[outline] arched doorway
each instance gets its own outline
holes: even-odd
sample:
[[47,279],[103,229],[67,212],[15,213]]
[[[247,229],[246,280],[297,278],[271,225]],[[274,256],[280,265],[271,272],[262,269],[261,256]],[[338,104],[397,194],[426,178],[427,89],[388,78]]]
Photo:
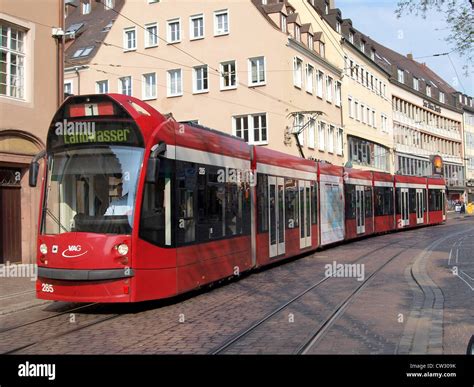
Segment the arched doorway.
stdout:
[[44,148],[44,143],[34,135],[20,130],[0,130],[0,263],[13,262],[34,263],[36,253],[36,237],[39,202],[39,188],[33,189],[28,186],[28,166],[33,156]]

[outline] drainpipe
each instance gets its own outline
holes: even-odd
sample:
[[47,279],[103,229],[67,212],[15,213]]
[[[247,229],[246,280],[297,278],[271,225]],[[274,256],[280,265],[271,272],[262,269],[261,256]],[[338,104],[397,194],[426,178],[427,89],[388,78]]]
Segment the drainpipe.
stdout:
[[[64,35],[57,39],[57,71],[58,79],[57,102],[58,108],[62,103],[64,99]],[[58,2],[59,8],[59,28],[64,32],[64,1]]]
[[81,94],[80,89],[81,84],[80,80],[80,76],[79,67],[75,67],[74,69],[77,77],[77,95],[80,95]]

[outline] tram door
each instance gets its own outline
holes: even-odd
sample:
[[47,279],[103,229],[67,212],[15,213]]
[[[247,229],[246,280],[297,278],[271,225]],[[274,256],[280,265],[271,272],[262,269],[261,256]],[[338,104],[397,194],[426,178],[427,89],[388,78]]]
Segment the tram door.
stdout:
[[409,192],[408,188],[401,188],[400,190],[401,212],[400,227],[404,227],[409,225]]
[[424,222],[424,200],[423,189],[416,189],[416,208],[417,220],[417,224],[420,224]]
[[364,187],[362,186],[356,186],[356,210],[357,230],[357,234],[360,234],[365,233],[365,206]]
[[311,245],[311,186],[309,181],[299,181],[299,205],[300,213],[299,217],[300,237],[300,249],[312,246]]
[[285,210],[284,205],[285,201],[284,194],[284,179],[271,176],[268,177],[269,201],[269,247],[270,257],[274,257],[280,255],[285,254]]
[[447,191],[443,190],[441,192],[441,201],[443,217],[443,220],[446,220],[446,205],[445,198],[446,192]]

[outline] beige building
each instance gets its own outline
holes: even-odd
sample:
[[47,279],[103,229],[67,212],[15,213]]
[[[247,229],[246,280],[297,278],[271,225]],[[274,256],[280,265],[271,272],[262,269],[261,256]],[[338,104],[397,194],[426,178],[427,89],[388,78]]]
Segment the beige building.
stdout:
[[460,105],[462,106],[463,112],[463,122],[464,144],[465,177],[466,179],[466,192],[465,201],[472,203],[474,202],[474,99],[471,97],[460,93],[457,97]]
[[[0,52],[2,65],[0,72],[0,253],[0,263],[21,261],[26,262],[34,262],[36,254],[36,235],[40,194],[39,189],[31,189],[28,185],[28,166],[34,155],[45,147],[46,133],[53,115],[62,98],[62,52],[61,33],[53,28],[61,28],[64,19],[62,1],[48,1],[39,6],[26,6],[22,1],[2,1],[0,12],[1,43]],[[60,36],[55,39],[54,34]]]
[[[290,3],[271,1],[210,2],[191,2],[182,0],[144,1],[109,1],[109,5],[126,17],[121,16],[99,3],[91,2],[89,10],[86,6],[71,7],[67,17],[68,43],[66,54],[65,91],[72,94],[103,93],[107,92],[129,94],[146,101],[163,113],[172,113],[176,121],[193,121],[243,138],[250,143],[297,155],[299,151],[294,132],[301,130],[299,138],[305,157],[325,160],[343,166],[343,131],[342,127],[341,62],[333,61],[335,48],[326,42],[326,35],[319,25],[302,16]],[[88,25],[95,25],[96,34],[89,33]]]

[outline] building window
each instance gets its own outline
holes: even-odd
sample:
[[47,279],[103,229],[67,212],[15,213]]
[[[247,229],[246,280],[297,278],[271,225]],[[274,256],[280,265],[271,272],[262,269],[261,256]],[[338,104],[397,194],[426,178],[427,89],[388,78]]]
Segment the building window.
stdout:
[[157,96],[156,78],[156,74],[154,73],[150,73],[146,74],[143,74],[143,80],[142,99],[144,100],[155,99]]
[[364,54],[365,52],[366,45],[365,41],[361,40],[360,45],[360,49]]
[[418,78],[414,77],[413,80],[413,86],[415,90],[419,91],[419,82]]
[[326,99],[328,102],[332,102],[332,97],[333,83],[333,79],[329,76],[327,76],[326,83]]
[[358,101],[354,101],[354,107],[355,119],[360,121],[359,103]]
[[200,15],[191,16],[190,19],[190,38],[191,40],[200,39],[204,38],[204,17],[201,13]]
[[125,77],[119,78],[120,91],[121,93],[122,94],[131,96],[132,94],[132,80],[131,76],[127,76]]
[[129,28],[125,28],[124,31],[124,49],[125,51],[134,50],[136,49],[136,29],[135,27],[131,27]]
[[371,58],[374,62],[375,60],[375,51],[376,50],[372,49],[370,55]]
[[104,80],[100,81],[97,81],[96,84],[96,91],[98,94],[102,94],[110,92],[109,91],[109,84],[108,80]]
[[334,153],[334,133],[335,127],[332,125],[328,125],[328,142],[327,140],[328,146],[328,152],[330,153]]
[[404,74],[404,70],[400,69],[398,69],[398,82],[403,83],[404,83],[404,78],[405,80]]
[[375,110],[372,110],[371,112],[372,116],[371,120],[372,122],[372,126],[375,128],[377,128],[376,114]]
[[314,38],[312,34],[308,34],[308,47],[310,50],[314,50]]
[[21,99],[24,99],[25,93],[24,87],[25,79],[25,55],[24,46],[25,32],[19,29],[4,24],[0,24],[1,35],[0,56],[1,56],[0,63],[0,95]]
[[337,132],[336,147],[336,154],[342,156],[343,154],[343,130],[342,128],[338,128]]
[[317,95],[319,98],[323,98],[323,93],[324,87],[323,82],[324,84],[324,74],[322,71],[318,71],[317,74]]
[[304,115],[302,114],[297,114],[295,117],[294,122],[294,126],[293,128],[296,133],[298,133],[298,140],[301,146],[305,145],[304,144],[304,131],[302,131],[302,129],[304,126]]
[[65,80],[64,83],[64,92],[65,96],[73,95],[73,81],[71,80]]
[[319,44],[319,52],[321,57],[325,58],[325,43],[320,41]]
[[249,86],[257,86],[266,84],[265,67],[265,57],[258,57],[254,58],[249,58]]
[[104,8],[107,10],[113,9],[114,7],[114,0],[105,0],[104,4]]
[[167,22],[167,39],[168,43],[176,43],[181,41],[181,23],[179,18],[175,19],[169,20]]
[[354,118],[354,114],[353,99],[350,95],[348,98],[348,108],[349,116],[350,118]]
[[445,94],[442,92],[440,92],[439,95],[439,100],[441,103],[445,103]]
[[167,96],[169,97],[173,97],[180,96],[183,94],[182,83],[182,70],[180,69],[172,69],[174,70],[169,70],[167,73]]
[[193,68],[193,93],[201,93],[208,92],[208,67],[209,66],[206,65],[202,66],[197,66]]
[[218,11],[214,13],[214,35],[217,36],[229,34],[229,15],[227,10],[222,10],[224,11]]
[[294,57],[293,66],[293,74],[294,86],[300,88],[302,87],[302,68],[303,62],[300,58]]
[[235,61],[228,61],[230,62],[225,62],[221,63],[221,89],[225,90],[228,89],[235,89],[237,86],[236,63]]
[[295,25],[295,40],[299,42],[301,41],[301,34],[300,25],[299,27],[296,23]]
[[341,23],[338,21],[336,21],[336,33],[337,31],[340,35],[341,31]]
[[337,81],[335,83],[335,105],[339,107],[341,106],[341,97],[342,99],[341,92],[341,82]]
[[283,33],[287,33],[287,19],[285,15],[283,14],[281,14],[280,17],[281,29]]
[[354,44],[354,34],[353,32],[349,32],[349,42],[353,44]]
[[426,92],[427,96],[431,97],[432,96],[431,87],[432,86],[428,85],[426,87]]
[[82,14],[85,15],[90,13],[91,11],[91,5],[90,0],[83,0],[82,5]]
[[145,48],[155,47],[158,46],[158,28],[157,23],[151,23],[145,25]]
[[319,121],[318,124],[318,147],[320,151],[324,151],[325,149],[325,140],[326,124],[323,122]]
[[234,135],[243,139],[250,144],[254,144],[259,145],[268,143],[268,139],[267,135],[268,131],[267,124],[267,117],[265,113],[261,114],[257,114],[233,117],[233,127]]
[[314,75],[314,67],[312,66],[313,65],[307,64],[306,69],[306,91],[311,94],[313,93],[314,81],[313,83]]
[[314,149],[315,147],[315,120],[311,118],[309,119],[308,130],[308,148]]

